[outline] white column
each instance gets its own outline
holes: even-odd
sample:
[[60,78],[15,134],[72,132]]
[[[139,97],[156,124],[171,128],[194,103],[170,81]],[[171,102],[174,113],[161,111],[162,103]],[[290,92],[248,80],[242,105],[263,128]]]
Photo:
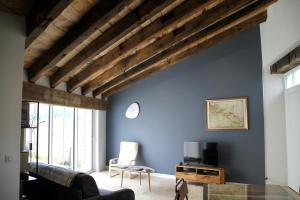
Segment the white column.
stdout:
[[93,169],[96,171],[101,171],[105,169],[106,165],[106,111],[93,111],[93,125],[94,133],[93,144],[94,142],[93,149],[93,158],[94,160],[93,165]]

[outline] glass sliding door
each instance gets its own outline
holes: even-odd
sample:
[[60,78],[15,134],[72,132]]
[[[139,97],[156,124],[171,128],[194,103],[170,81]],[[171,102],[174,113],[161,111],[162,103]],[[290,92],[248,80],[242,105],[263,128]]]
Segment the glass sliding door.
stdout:
[[[92,170],[93,154],[93,127],[92,129],[93,119],[92,110],[84,109],[80,109],[60,106],[56,106],[45,104],[39,104],[39,162],[49,164],[55,165],[83,172],[88,172]],[[33,144],[27,147],[28,150],[31,146],[31,151],[30,161],[34,162],[35,160],[36,151],[35,147],[37,142],[34,136],[36,136],[36,130],[27,130],[25,139],[28,144]],[[31,110],[36,109],[33,104]],[[36,124],[33,119],[31,123]],[[35,117],[31,118],[35,119]]]
[[51,141],[52,139],[51,152],[51,164],[61,166],[68,168],[73,169],[73,157],[74,135],[74,108],[63,107],[59,106],[53,106],[52,109],[52,132],[51,137],[52,135]]
[[48,156],[49,148],[49,112],[50,106],[46,104],[41,104],[40,102],[39,109],[39,154],[38,156],[39,162],[48,164],[47,163],[49,162]]
[[82,172],[87,172],[92,170],[92,140],[93,136],[92,131],[92,110],[82,109],[76,109],[77,113],[76,127],[77,131],[76,138],[76,153],[75,157],[76,161],[75,166],[75,170],[84,171]]

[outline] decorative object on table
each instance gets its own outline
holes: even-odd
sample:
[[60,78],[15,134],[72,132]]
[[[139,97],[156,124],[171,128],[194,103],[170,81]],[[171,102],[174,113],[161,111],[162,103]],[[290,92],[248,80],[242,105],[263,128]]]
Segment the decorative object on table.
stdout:
[[207,129],[215,131],[220,130],[248,130],[248,124],[247,101],[247,97],[237,97],[239,98],[217,99],[206,100],[206,117]]
[[176,192],[175,200],[184,200],[186,197],[186,200],[188,200],[188,191],[187,182],[183,180],[185,179],[180,179],[182,180],[178,181],[175,187],[175,194]]
[[136,117],[138,116],[140,111],[140,107],[138,103],[137,102],[133,102],[135,103],[130,104],[126,111],[126,114],[125,114],[127,118],[132,119],[138,118]]
[[[136,142],[130,142],[122,141],[120,144],[120,148],[119,157],[117,158],[110,159],[109,164],[109,171],[110,177],[114,177],[111,174],[112,171],[115,171],[120,172],[120,168],[126,166],[124,167],[135,165],[136,157],[137,159],[138,149],[138,143]],[[117,175],[120,173],[116,174]]]

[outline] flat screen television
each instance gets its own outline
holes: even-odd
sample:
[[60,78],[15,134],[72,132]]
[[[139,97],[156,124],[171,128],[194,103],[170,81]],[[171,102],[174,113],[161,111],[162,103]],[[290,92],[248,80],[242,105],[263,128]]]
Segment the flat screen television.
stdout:
[[202,149],[203,154],[203,158],[202,160],[203,164],[213,166],[218,166],[218,143],[212,142],[204,142],[203,145],[203,151]]
[[218,144],[213,142],[184,142],[184,162],[185,164],[194,165],[203,165],[218,166]]
[[201,163],[202,155],[202,143],[200,142],[184,142],[184,163],[193,164],[199,164]]

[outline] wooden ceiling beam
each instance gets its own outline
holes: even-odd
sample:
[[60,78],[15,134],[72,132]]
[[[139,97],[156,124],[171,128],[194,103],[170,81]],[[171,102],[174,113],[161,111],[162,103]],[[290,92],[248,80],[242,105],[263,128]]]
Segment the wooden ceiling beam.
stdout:
[[181,28],[177,29],[173,32],[169,33],[150,45],[142,49],[132,56],[130,56],[120,61],[115,65],[111,68],[105,71],[97,77],[83,86],[82,89],[82,94],[85,95],[95,89],[99,85],[101,85],[109,81],[118,76],[124,72],[136,66],[144,61],[165,50],[172,47],[176,44],[189,37],[199,32],[225,18],[254,3],[258,1],[248,0],[234,0],[230,2],[226,1],[196,18],[186,24]]
[[12,13],[16,15],[25,16],[27,15],[29,10],[32,8],[33,0],[0,0],[0,11],[5,12]]
[[173,30],[182,26],[189,21],[202,14],[204,11],[212,8],[224,1],[222,0],[208,0],[204,1],[190,0],[183,3],[168,14],[165,17],[158,19],[145,28],[128,40],[122,44],[111,51],[111,52],[95,61],[79,74],[74,77],[67,83],[68,87],[68,91],[72,91],[81,86],[90,80],[95,78],[106,70],[110,68],[115,64],[121,60],[133,54],[137,51],[143,48],[152,43],[159,38],[173,31]]
[[25,49],[29,47],[33,42],[33,41],[37,39],[41,33],[43,33],[48,26],[69,6],[72,2],[73,1],[67,0],[50,0],[46,1],[35,1],[33,8],[31,9],[26,18],[26,33],[27,37],[25,43]]
[[246,21],[261,13],[265,12],[268,6],[275,2],[277,0],[268,0],[264,1],[260,1],[253,5],[226,19],[220,22],[213,26],[208,28],[201,32],[174,46],[170,49],[168,49],[148,60],[137,67],[134,68],[117,77],[111,81],[95,90],[93,93],[94,97],[105,92],[124,81],[124,80],[129,78],[149,68],[155,67],[161,63],[168,63],[170,57],[175,57],[186,51],[199,45],[204,43],[214,37]]
[[87,97],[75,94],[71,94],[67,92],[62,91],[49,88],[26,82],[23,82],[23,85],[22,100],[27,101],[37,101],[43,103],[59,105],[73,107],[92,109],[99,110],[106,110],[106,102],[102,100],[93,98],[91,97]]
[[144,27],[153,21],[162,16],[162,13],[167,11],[171,7],[178,4],[184,0],[158,0],[150,0],[146,1],[127,15],[96,39],[89,45],[79,53],[81,56],[76,56],[70,60],[67,64],[57,71],[50,79],[52,88],[56,86],[70,76],[70,75],[75,74],[84,66],[88,65],[96,57],[102,56],[123,42]]
[[300,65],[300,46],[299,46],[293,50],[288,54],[282,58],[277,62],[270,67],[271,74],[283,74],[287,72]]
[[109,1],[101,1],[96,5],[76,24],[59,40],[49,49],[32,64],[33,65],[29,67],[28,74],[30,82],[35,82],[44,75],[56,67],[57,63],[67,55],[71,51],[84,41],[84,40],[95,32],[98,31],[102,32],[107,30],[110,26],[112,24],[119,20],[127,14],[127,10],[137,7],[142,0],[111,0]]
[[[127,88],[132,84],[152,74],[163,70],[168,68],[173,65],[193,55],[209,48],[221,42],[231,38],[255,26],[260,23],[264,22],[267,17],[266,13],[263,13],[245,22],[226,31],[210,39],[206,42],[198,45],[181,53],[177,56],[170,57],[167,61],[161,63],[151,68],[148,68],[125,79],[119,83],[102,93],[102,97],[103,99],[112,95]],[[95,91],[94,95],[96,96],[101,93]]]

